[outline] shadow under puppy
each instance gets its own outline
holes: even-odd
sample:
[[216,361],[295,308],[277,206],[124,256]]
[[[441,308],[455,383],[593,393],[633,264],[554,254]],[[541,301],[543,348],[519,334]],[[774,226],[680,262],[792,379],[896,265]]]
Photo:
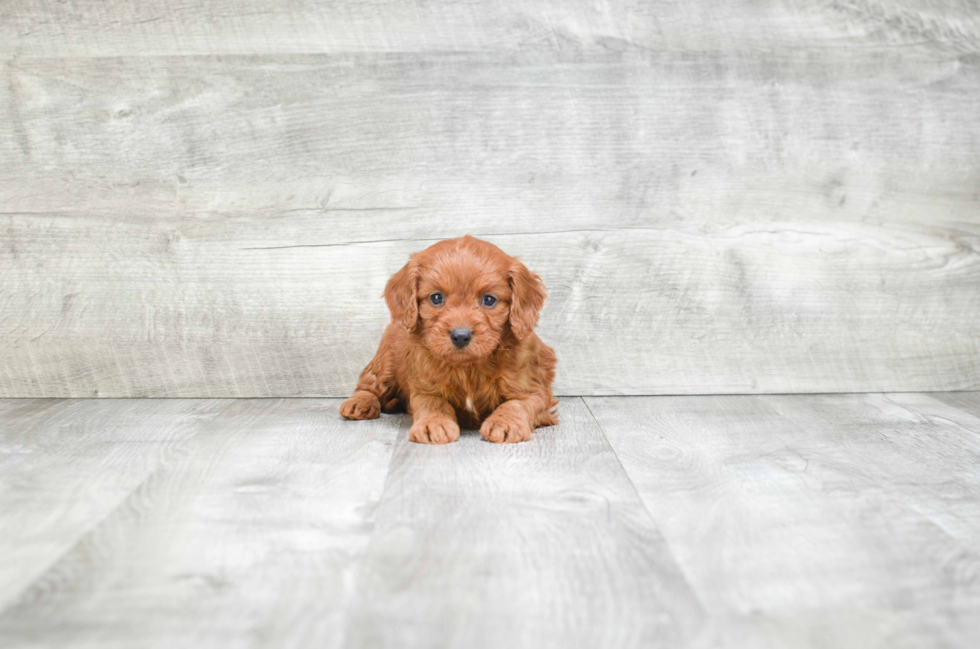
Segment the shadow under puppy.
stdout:
[[409,438],[415,442],[440,444],[457,441],[461,425],[478,429],[484,438],[495,443],[529,441],[534,428],[557,424],[557,402],[550,392],[557,358],[553,350],[533,332],[547,294],[539,276],[493,244],[468,236],[442,241],[411,256],[409,262],[389,279],[383,295],[393,318],[382,337],[377,353],[360,375],[354,394],[341,405],[340,414],[347,419],[372,419],[396,409],[401,404],[414,416]]

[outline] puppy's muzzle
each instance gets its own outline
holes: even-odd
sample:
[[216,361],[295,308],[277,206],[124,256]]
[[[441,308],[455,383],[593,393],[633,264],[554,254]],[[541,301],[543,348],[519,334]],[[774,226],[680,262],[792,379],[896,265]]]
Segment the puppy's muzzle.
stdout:
[[455,347],[460,348],[466,347],[470,342],[472,338],[472,332],[470,329],[462,328],[455,328],[450,333],[450,338]]

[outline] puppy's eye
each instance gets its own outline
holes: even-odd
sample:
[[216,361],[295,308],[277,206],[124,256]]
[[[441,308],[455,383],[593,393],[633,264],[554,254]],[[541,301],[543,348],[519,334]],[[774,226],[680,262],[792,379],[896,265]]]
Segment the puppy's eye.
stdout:
[[443,304],[444,300],[444,296],[441,293],[437,292],[432,294],[431,294],[429,299],[432,304],[437,306]]
[[492,307],[496,303],[497,299],[493,296],[488,294],[483,296],[482,302],[483,306]]

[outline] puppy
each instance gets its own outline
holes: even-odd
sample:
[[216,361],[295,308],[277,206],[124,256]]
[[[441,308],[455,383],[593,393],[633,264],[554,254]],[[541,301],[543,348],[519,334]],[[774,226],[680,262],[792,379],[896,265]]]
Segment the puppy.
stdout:
[[534,330],[547,293],[539,277],[493,244],[468,236],[442,241],[411,256],[409,262],[389,279],[383,294],[392,317],[374,357],[361,374],[353,395],[341,405],[340,414],[347,419],[373,419],[402,405],[414,416],[409,439],[421,443],[442,444],[458,440],[461,425],[479,429],[483,438],[496,443],[529,441],[534,428],[557,424],[557,402],[550,391],[557,359],[553,349],[540,340]]

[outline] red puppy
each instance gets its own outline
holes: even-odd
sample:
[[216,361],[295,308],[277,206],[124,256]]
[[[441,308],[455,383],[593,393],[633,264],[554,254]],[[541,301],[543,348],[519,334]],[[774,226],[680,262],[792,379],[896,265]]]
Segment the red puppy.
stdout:
[[534,428],[557,424],[556,406],[551,390],[556,358],[553,349],[541,341],[533,330],[547,294],[539,277],[493,244],[468,236],[443,241],[411,256],[409,262],[389,279],[383,294],[392,316],[375,356],[361,374],[353,395],[341,405],[340,414],[347,419],[379,418],[383,403],[386,413],[402,403],[413,416],[409,439],[416,442],[442,444],[458,440],[461,423],[469,428],[479,426],[482,437],[495,443],[529,441]]

